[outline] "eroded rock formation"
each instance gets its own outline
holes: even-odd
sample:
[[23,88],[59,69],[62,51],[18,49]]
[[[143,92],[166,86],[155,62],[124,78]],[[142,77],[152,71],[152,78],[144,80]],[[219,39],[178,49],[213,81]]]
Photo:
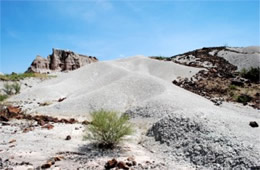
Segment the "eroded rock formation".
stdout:
[[53,53],[47,57],[47,59],[40,56],[37,56],[35,60],[33,61],[31,65],[27,70],[26,72],[46,73],[48,73],[54,71],[69,71],[77,69],[85,65],[91,63],[96,62],[99,60],[95,57],[78,54],[72,51],[56,49],[53,49]]

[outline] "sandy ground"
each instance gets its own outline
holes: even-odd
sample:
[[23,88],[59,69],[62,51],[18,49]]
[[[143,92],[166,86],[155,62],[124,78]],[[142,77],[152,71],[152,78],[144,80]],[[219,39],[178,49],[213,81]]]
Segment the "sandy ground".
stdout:
[[[125,143],[121,144],[121,149],[108,153],[103,153],[89,145],[89,141],[82,141],[84,127],[79,124],[68,125],[60,124],[55,124],[54,129],[48,130],[36,127],[33,131],[26,133],[22,133],[20,126],[24,125],[20,123],[15,126],[1,126],[0,153],[0,157],[4,160],[8,158],[13,162],[29,161],[35,168],[45,162],[50,158],[62,151],[66,159],[56,163],[57,168],[66,169],[75,169],[86,166],[90,169],[102,169],[106,160],[115,157],[122,160],[130,156],[134,156],[137,161],[146,166],[146,161],[154,162],[151,169],[191,169],[195,167],[184,160],[167,159],[170,158],[160,150],[162,146],[151,137],[146,137],[146,132],[153,124],[167,115],[182,115],[187,117],[191,120],[197,121],[203,123],[205,119],[205,126],[212,130],[211,139],[215,136],[226,136],[231,140],[240,142],[246,147],[250,147],[254,149],[256,155],[260,155],[260,128],[252,128],[248,125],[250,121],[255,121],[260,122],[260,116],[259,111],[239,104],[225,103],[219,107],[206,99],[172,84],[172,80],[177,79],[177,77],[188,78],[197,73],[201,69],[188,67],[171,62],[153,60],[142,56],[138,56],[125,59],[90,64],[71,72],[63,74],[59,74],[57,78],[50,79],[39,83],[31,88],[26,88],[22,90],[21,94],[9,98],[8,101],[20,106],[28,113],[37,114],[37,113],[51,115],[57,117],[73,117],[79,120],[89,119],[89,112],[102,108],[124,112],[129,111],[138,116],[132,120],[136,123],[136,134],[130,137]],[[64,140],[67,134],[73,138],[69,141]],[[39,103],[48,102],[48,106],[39,106]],[[57,99],[67,97],[64,101],[58,103]],[[66,153],[64,152],[76,152],[81,153],[81,155]],[[147,141],[145,146],[141,145],[143,139]],[[16,142],[8,144],[14,138]],[[16,129],[17,133],[13,133]]]

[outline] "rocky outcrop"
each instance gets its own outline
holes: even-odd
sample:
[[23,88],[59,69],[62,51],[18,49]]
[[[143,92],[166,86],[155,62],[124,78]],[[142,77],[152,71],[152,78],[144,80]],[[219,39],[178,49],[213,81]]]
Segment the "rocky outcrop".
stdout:
[[53,53],[47,57],[47,59],[40,56],[37,56],[35,60],[33,61],[31,65],[27,70],[26,72],[46,73],[49,73],[53,71],[69,71],[77,69],[87,64],[94,63],[92,62],[96,62],[99,60],[95,57],[78,54],[72,51],[67,50],[53,49]]
[[38,55],[37,55],[35,60],[33,61],[31,65],[26,72],[48,72],[49,70],[49,60]]

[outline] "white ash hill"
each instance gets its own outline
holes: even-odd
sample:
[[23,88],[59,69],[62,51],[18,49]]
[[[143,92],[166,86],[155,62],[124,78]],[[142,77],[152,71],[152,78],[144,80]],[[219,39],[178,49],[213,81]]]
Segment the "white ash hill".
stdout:
[[[147,147],[155,150],[160,147],[161,142],[165,144],[167,152],[159,149],[155,156],[158,154],[163,155],[167,164],[176,161],[185,161],[191,163],[198,169],[249,169],[253,167],[259,166],[260,148],[260,128],[253,128],[248,125],[250,121],[260,122],[260,116],[259,111],[250,107],[227,103],[220,106],[216,106],[207,99],[188,91],[173,84],[172,81],[179,77],[186,78],[190,78],[197,73],[206,68],[199,68],[182,65],[172,62],[159,61],[142,56],[137,56],[128,58],[110,61],[95,62],[84,66],[76,70],[67,73],[59,74],[57,78],[49,79],[30,89],[26,89],[19,94],[8,99],[8,101],[13,102],[22,107],[27,113],[36,114],[44,114],[53,116],[68,117],[73,117],[79,119],[85,119],[91,111],[102,109],[113,110],[123,112],[130,115],[133,119],[149,124],[147,135],[158,141],[156,146],[147,143]],[[40,106],[39,103],[48,103],[44,106]],[[61,102],[57,101],[62,98],[65,99]]]
[[55,49],[53,47],[52,51],[52,55],[51,53],[47,58],[44,58],[38,55],[36,57],[29,68],[28,68],[26,72],[43,73],[59,72],[63,71],[63,72],[77,69],[87,64],[89,64],[93,62],[97,62],[99,60],[95,57],[78,54],[74,52],[69,50]]

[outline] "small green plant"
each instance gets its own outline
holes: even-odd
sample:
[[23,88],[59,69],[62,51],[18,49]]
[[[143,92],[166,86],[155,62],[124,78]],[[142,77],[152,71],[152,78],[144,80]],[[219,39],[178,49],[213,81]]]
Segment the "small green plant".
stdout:
[[20,84],[16,82],[12,84],[6,83],[4,85],[3,91],[8,95],[18,94],[20,92],[21,88]]
[[237,102],[245,104],[251,101],[252,100],[252,96],[251,98],[250,96],[245,94],[242,94],[238,96],[236,100]]
[[0,94],[0,102],[1,102],[8,98],[8,97],[9,96],[5,95]]
[[92,120],[90,124],[88,126],[88,132],[86,136],[85,135],[85,139],[88,139],[96,141],[99,145],[99,147],[108,148],[112,148],[120,142],[125,136],[130,135],[133,133],[133,129],[132,125],[129,121],[129,117],[126,115],[121,115],[120,117],[119,113],[112,111],[99,110],[92,113],[91,114]]
[[251,67],[249,70],[243,69],[241,70],[240,75],[245,78],[253,82],[258,83],[259,83],[260,79],[260,67],[256,68]]
[[229,88],[231,90],[237,90],[237,86],[233,85],[230,85]]
[[7,83],[5,83],[4,86],[3,91],[8,95],[12,95],[13,93],[13,86],[11,84]]
[[21,87],[19,83],[15,82],[16,83],[12,84],[12,88],[14,89],[15,93],[16,94],[20,93]]

